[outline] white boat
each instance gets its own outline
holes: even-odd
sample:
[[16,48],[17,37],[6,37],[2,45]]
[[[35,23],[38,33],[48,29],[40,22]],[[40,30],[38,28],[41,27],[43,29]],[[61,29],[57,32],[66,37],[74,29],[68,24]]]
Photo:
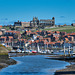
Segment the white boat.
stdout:
[[59,50],[59,52],[63,52],[65,50]]
[[72,56],[75,57],[75,53],[72,53]]
[[39,53],[46,53],[46,51],[44,51],[40,50],[39,45],[37,47],[38,50],[36,51]]
[[53,53],[53,50],[51,50],[51,53]]
[[19,49],[17,49],[16,52],[20,53],[23,52]]
[[46,54],[47,53],[51,54],[51,51],[50,50],[46,50]]
[[29,50],[25,50],[25,52],[29,53],[31,51]]
[[46,54],[47,52],[46,51],[42,51],[42,53]]
[[12,53],[13,53],[17,52],[14,50],[9,51]]
[[25,51],[22,51],[23,54]]
[[36,50],[32,50],[32,53],[37,53],[37,51]]

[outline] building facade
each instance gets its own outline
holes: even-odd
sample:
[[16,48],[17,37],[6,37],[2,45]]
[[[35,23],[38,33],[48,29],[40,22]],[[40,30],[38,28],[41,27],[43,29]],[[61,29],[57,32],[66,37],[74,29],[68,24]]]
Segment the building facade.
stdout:
[[17,21],[19,22],[14,22],[14,26],[17,27],[29,27],[30,26],[30,22],[23,22]]
[[51,19],[46,19],[48,20],[42,19],[40,21],[40,25],[49,26],[54,26],[55,24],[55,18],[54,17]]
[[40,21],[37,17],[33,17],[32,21],[28,22],[23,22],[17,21],[19,22],[14,22],[14,26],[17,27],[23,27],[21,28],[26,27],[37,27],[40,26],[38,27],[46,26],[50,26],[48,27],[56,25],[55,24],[55,18],[54,17],[51,19],[40,19]]
[[16,27],[20,27],[21,25],[21,23],[18,19],[18,22],[14,22],[14,26]]
[[30,26],[35,27],[37,27],[39,25],[39,21],[37,17],[33,17],[33,19],[34,20],[30,21]]
[[54,17],[51,19],[40,19],[39,21],[37,17],[33,17],[33,19],[34,20],[30,21],[30,26],[34,27],[41,26],[54,26],[55,24],[55,18]]
[[24,27],[29,27],[30,26],[30,22],[21,22],[21,26]]

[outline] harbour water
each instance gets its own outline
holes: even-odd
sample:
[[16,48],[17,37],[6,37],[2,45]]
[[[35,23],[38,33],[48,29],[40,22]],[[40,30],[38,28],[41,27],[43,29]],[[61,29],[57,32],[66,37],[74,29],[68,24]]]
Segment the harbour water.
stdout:
[[54,73],[55,71],[60,69],[65,68],[65,66],[69,65],[69,63],[64,61],[54,60],[49,59],[45,59],[46,57],[46,55],[30,55],[32,56],[28,56],[16,57],[12,57],[12,59],[16,60],[18,63],[15,65],[11,65],[5,68],[4,68],[0,71],[0,75],[54,75]]

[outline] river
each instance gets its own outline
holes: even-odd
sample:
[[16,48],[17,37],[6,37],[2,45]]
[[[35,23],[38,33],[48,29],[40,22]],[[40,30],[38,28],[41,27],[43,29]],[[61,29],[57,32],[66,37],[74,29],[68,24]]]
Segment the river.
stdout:
[[12,57],[12,59],[16,60],[18,63],[15,65],[11,65],[5,68],[4,68],[0,71],[0,75],[54,75],[54,73],[55,71],[60,69],[65,68],[65,66],[69,65],[69,63],[64,61],[54,60],[49,59],[45,59],[46,57],[46,55],[30,55],[32,56],[28,56],[16,57]]

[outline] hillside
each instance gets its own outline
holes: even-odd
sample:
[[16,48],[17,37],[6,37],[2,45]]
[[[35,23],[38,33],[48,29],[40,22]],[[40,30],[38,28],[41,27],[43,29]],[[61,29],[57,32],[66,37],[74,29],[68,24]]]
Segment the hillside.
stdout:
[[67,32],[68,33],[75,32],[75,27],[73,26],[65,26],[63,27],[59,27],[49,28],[49,27],[41,30],[45,30],[56,31]]
[[2,54],[7,55],[9,50],[4,46],[0,44],[0,55],[4,55]]

